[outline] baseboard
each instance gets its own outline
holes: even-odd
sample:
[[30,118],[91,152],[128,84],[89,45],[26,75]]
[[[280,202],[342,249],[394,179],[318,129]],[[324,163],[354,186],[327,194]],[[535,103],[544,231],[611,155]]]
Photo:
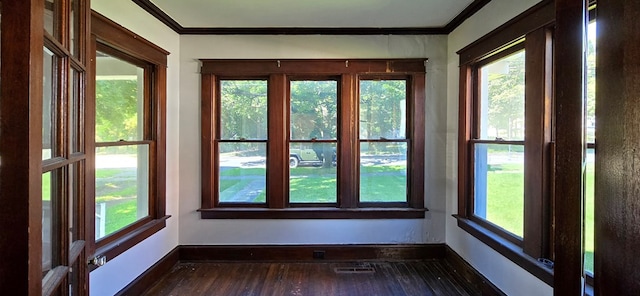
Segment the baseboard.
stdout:
[[462,277],[481,291],[482,295],[497,296],[505,296],[507,295],[481,274],[452,249],[448,246],[445,245],[445,259],[451,266],[455,272],[462,276]]
[[234,261],[301,261],[324,260],[417,260],[442,259],[445,255],[445,244],[404,244],[400,245],[250,245],[218,246],[200,246],[188,245],[180,247],[180,261],[211,261],[215,260]]
[[170,272],[173,267],[179,262],[179,254],[180,245],[171,251],[152,266],[126,286],[116,294],[116,296],[135,295],[140,295],[143,293],[149,288],[159,279]]
[[466,280],[477,287],[484,295],[501,296],[506,295],[476,270],[446,244],[402,244],[398,245],[229,245],[183,245],[175,248],[116,294],[120,296],[129,295],[140,295],[149,288],[160,278],[170,272],[171,268],[179,262],[212,261],[308,261],[379,260],[444,260],[459,274]]

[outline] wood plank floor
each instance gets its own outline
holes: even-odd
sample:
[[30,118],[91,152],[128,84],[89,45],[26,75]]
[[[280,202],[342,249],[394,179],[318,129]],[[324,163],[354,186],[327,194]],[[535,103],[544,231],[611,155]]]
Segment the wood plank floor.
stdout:
[[340,295],[351,296],[364,295],[368,296],[379,295],[481,295],[478,291],[452,270],[448,264],[441,260],[432,260],[428,261],[419,261],[383,262],[379,261],[365,262],[334,262],[318,263],[314,262],[294,263],[216,262],[198,263],[179,263],[166,275],[147,291],[144,295],[297,295]]

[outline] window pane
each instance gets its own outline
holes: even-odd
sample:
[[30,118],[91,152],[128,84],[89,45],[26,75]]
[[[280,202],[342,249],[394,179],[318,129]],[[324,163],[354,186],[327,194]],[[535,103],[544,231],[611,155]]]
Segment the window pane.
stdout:
[[[585,191],[585,211],[584,215],[585,231],[585,258],[584,267],[585,271],[593,275],[594,271],[594,234],[595,230],[594,225],[594,181],[595,173],[594,169],[595,155],[595,149],[587,149],[586,162]],[[588,33],[587,64],[586,68],[587,72],[587,115],[586,138],[587,143],[595,143],[595,109],[596,99],[595,94],[596,79],[595,75],[596,67],[596,22],[593,22],[588,25]]]
[[221,103],[220,122],[220,139],[267,139],[267,81],[263,80],[224,80],[220,82]]
[[407,142],[360,142],[360,202],[407,202]]
[[382,138],[393,139],[402,139],[406,138],[406,80],[362,80],[360,83],[360,139],[378,139]]
[[520,237],[523,237],[524,213],[524,145],[475,144],[475,187],[474,214],[491,222]]
[[52,268],[52,220],[51,198],[52,194],[51,189],[51,171],[42,175],[42,245],[42,268],[44,273]]
[[219,202],[246,203],[266,203],[266,143],[219,143],[220,158],[219,159]]
[[480,70],[480,93],[481,97],[480,108],[480,139],[485,139],[524,140],[525,119],[524,110],[525,86],[525,52],[522,50],[511,55],[493,62],[484,66]]
[[80,9],[79,5],[81,0],[71,0],[70,27],[69,25],[70,41],[70,51],[73,55],[77,57],[79,55],[80,33],[81,32],[80,27]]
[[59,237],[56,237],[56,232],[54,226],[54,219],[55,207],[57,206],[58,196],[57,184],[56,180],[58,180],[58,171],[53,171],[42,174],[42,266],[43,276],[48,271],[57,266],[60,265],[59,258],[54,254],[58,254],[56,250],[61,242],[58,241]]
[[595,149],[587,149],[586,162],[585,191],[585,213],[584,217],[585,221],[585,263],[584,265],[585,271],[589,272],[593,275],[594,269],[594,236],[595,232],[594,223],[594,200],[595,154]]
[[291,139],[337,139],[337,81],[291,81],[290,86],[291,96],[290,100],[291,110]]
[[588,25],[587,62],[586,69],[587,73],[586,77],[587,81],[587,115],[586,138],[587,143],[595,143],[595,117],[596,97],[595,99],[596,91],[596,26],[596,22],[593,22]]
[[82,112],[80,101],[80,90],[81,76],[79,72],[73,68],[70,68],[69,95],[69,123],[68,127],[69,129],[68,133],[69,137],[69,147],[71,152],[81,152],[81,137],[83,136],[81,132],[81,122],[80,115]]
[[96,66],[96,142],[116,142],[122,140],[136,141],[144,139],[144,69],[130,63],[97,51]]
[[59,156],[59,150],[57,146],[56,136],[57,126],[57,97],[55,93],[56,85],[55,79],[57,76],[55,72],[58,59],[55,54],[45,47],[44,49],[43,74],[43,119],[42,136],[43,146],[42,159],[49,159],[53,157]]
[[60,2],[55,0],[45,0],[44,5],[44,27],[45,31],[56,38],[60,37],[57,36],[58,30],[56,27],[58,23],[61,18],[59,12],[58,5],[59,7]]
[[95,184],[96,220],[95,224],[96,230],[96,239],[100,239],[121,229],[149,215],[148,203],[149,199],[149,145],[127,145],[126,146],[96,147],[96,180]]
[[337,184],[336,161],[336,145],[333,143],[290,143],[290,203],[333,203],[337,202]]

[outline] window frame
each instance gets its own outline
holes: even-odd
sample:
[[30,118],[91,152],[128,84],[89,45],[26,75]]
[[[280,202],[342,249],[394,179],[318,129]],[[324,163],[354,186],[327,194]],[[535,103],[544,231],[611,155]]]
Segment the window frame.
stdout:
[[[553,285],[553,270],[546,267],[538,258],[554,260],[553,251],[552,217],[555,213],[553,206],[553,193],[555,148],[553,135],[555,122],[553,106],[553,22],[555,18],[555,10],[553,2],[542,2],[459,51],[460,67],[458,164],[458,214],[454,215],[458,222],[458,226],[548,284]],[[525,132],[524,145],[525,149],[523,237],[520,238],[488,221],[474,215],[474,144],[494,141],[477,140],[478,119],[479,115],[475,101],[479,99],[478,70],[482,65],[514,52],[513,48],[519,46],[519,42],[524,42],[525,56]],[[500,143],[508,143],[513,141],[504,141]]]
[[[89,232],[92,238],[92,253],[98,256],[106,256],[107,262],[165,227],[166,221],[170,216],[165,214],[166,194],[166,138],[165,134],[166,120],[166,73],[168,52],[92,10],[92,20],[91,51],[92,58],[90,86],[89,93],[92,99],[87,101],[87,139],[91,144],[90,163],[95,163],[95,148],[117,146],[121,144],[129,145],[142,144],[149,145],[149,215],[121,229],[96,241],[93,226]],[[113,56],[139,66],[145,65],[144,122],[143,139],[138,141],[132,141],[95,143],[95,89],[96,61],[95,56],[96,50],[106,50]],[[87,203],[94,205],[89,219],[93,219],[91,225],[95,224],[95,169],[90,172],[87,182],[88,192],[92,192],[92,197]],[[90,269],[96,269],[96,265],[90,265]]]
[[[359,219],[382,218],[424,218],[424,195],[425,65],[426,59],[401,59],[387,60],[377,59],[335,60],[323,59],[301,60],[223,60],[203,59],[201,71],[201,101],[202,163],[201,172],[202,199],[200,211],[202,219]],[[266,205],[241,203],[235,204],[226,203],[222,204],[217,200],[218,182],[217,120],[220,110],[218,95],[218,81],[231,78],[248,79],[257,77],[268,78],[268,100],[267,195]],[[407,79],[407,140],[410,144],[408,159],[407,202],[402,204],[394,203],[360,203],[358,198],[359,152],[358,106],[360,77]],[[289,93],[290,81],[301,80],[338,80],[338,98],[337,179],[337,205],[312,203],[308,204],[290,204],[288,196],[289,188]]]

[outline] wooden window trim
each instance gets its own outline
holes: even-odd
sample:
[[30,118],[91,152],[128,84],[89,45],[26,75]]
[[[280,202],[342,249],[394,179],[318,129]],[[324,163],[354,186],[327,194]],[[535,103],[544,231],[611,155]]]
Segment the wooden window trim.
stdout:
[[[548,284],[553,286],[553,271],[545,267],[537,258],[553,258],[553,236],[551,232],[553,167],[554,151],[552,133],[552,121],[553,113],[551,99],[553,90],[552,69],[552,27],[555,16],[555,9],[553,1],[543,1],[495,30],[459,51],[460,61],[458,174],[458,214],[453,216],[458,220],[458,226]],[[478,116],[474,100],[479,95],[476,74],[480,66],[505,56],[523,48],[526,50],[525,123],[526,128],[524,141],[507,141],[498,143],[511,142],[525,146],[524,229],[523,238],[518,238],[487,221],[473,215],[474,184],[473,177],[473,145],[477,143],[495,143],[490,140],[478,140]],[[524,39],[524,44],[519,44]]]
[[[200,210],[202,219],[241,219],[325,219],[424,218],[424,166],[425,86],[424,59],[363,60],[216,60],[204,59],[202,63],[201,73],[202,117],[202,201]],[[267,204],[228,203],[220,204],[217,199],[218,183],[215,170],[218,166],[216,138],[218,128],[214,114],[218,114],[220,106],[214,98],[218,95],[218,80],[230,77],[244,79],[260,77],[269,81],[269,144],[268,155],[270,172],[267,176]],[[316,80],[328,78],[338,81],[338,133],[341,137],[336,148],[340,154],[337,175],[339,180],[337,201],[333,204],[288,204],[288,185],[289,169],[288,164],[288,97],[289,81],[300,79]],[[375,79],[402,79],[407,81],[408,112],[407,117],[408,127],[407,131],[409,175],[407,187],[408,197],[407,202],[393,203],[358,202],[359,164],[356,160],[359,150],[358,129],[358,91],[360,79]]]
[[[95,102],[90,102],[87,106],[89,117],[87,129],[92,131],[86,135],[88,142],[92,143],[89,151],[95,151],[95,147],[104,147],[145,144],[149,146],[149,215],[91,244],[91,253],[98,255],[104,255],[108,261],[164,228],[169,217],[165,212],[166,198],[166,138],[165,134],[166,118],[166,73],[168,52],[92,10],[91,18],[92,26],[92,55],[98,49],[107,51],[111,54],[126,61],[143,67],[150,74],[145,74],[145,105],[144,118],[145,126],[143,139],[136,141],[130,141],[95,143]],[[92,184],[89,189],[95,198],[95,170],[91,170],[90,178]],[[95,75],[95,57],[92,62],[91,75],[93,82]],[[89,93],[95,95],[95,83],[91,82]],[[93,203],[91,219],[95,216],[95,201]],[[90,161],[95,162],[95,152],[91,152]],[[90,230],[90,237],[95,237],[94,230]],[[91,265],[91,270],[98,267]]]

